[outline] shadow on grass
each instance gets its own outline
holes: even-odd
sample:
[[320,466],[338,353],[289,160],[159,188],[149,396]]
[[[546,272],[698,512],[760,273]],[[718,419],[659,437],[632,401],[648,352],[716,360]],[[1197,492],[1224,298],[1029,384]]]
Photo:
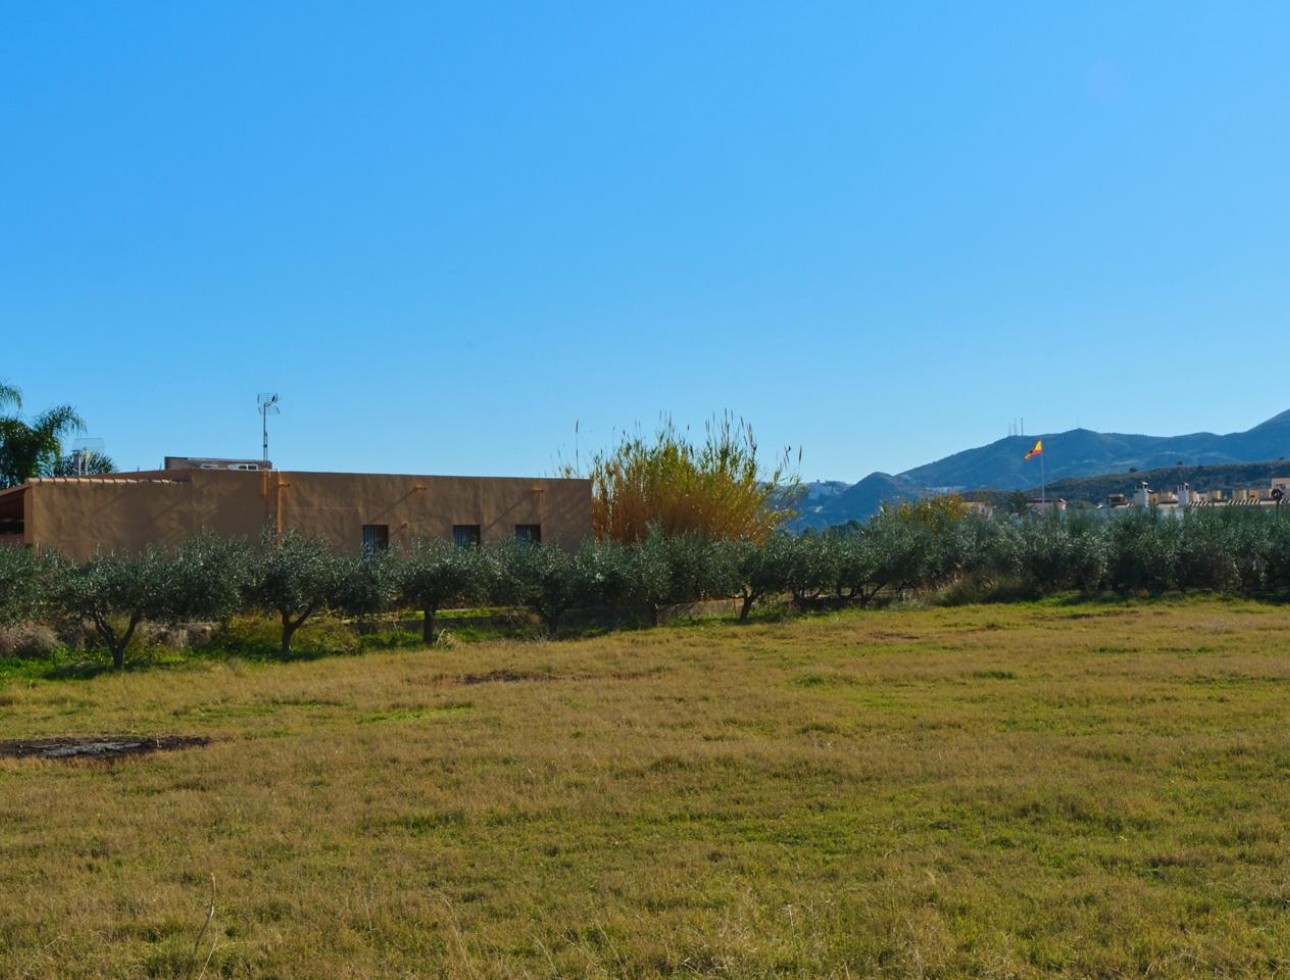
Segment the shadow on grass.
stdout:
[[127,655],[123,668],[115,668],[108,654],[92,651],[73,651],[63,650],[52,655],[48,658],[0,661],[0,678],[57,681],[88,681],[102,676],[149,671],[182,669],[194,659],[192,655],[166,651],[160,655],[151,651],[137,655]]

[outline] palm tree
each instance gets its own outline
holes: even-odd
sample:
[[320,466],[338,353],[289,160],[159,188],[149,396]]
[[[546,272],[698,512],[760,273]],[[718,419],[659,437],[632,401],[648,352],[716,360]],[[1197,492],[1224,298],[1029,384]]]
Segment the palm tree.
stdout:
[[[62,454],[62,439],[72,432],[85,430],[84,421],[71,406],[61,405],[35,416],[29,423],[17,416],[0,415],[0,488],[15,486],[34,476],[55,471]],[[21,391],[14,386],[0,382],[0,404],[11,404],[17,408],[21,407]]]
[[75,450],[70,456],[61,456],[46,468],[42,469],[41,475],[59,477],[92,476],[115,473],[118,469],[113,459],[103,453],[90,450],[84,450],[79,453]]
[[21,393],[19,389],[0,380],[0,405],[11,404],[17,408],[21,408]]

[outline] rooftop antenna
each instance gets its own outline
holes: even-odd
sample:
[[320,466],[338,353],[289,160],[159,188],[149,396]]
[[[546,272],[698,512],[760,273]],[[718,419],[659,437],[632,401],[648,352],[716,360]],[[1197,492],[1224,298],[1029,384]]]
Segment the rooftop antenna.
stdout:
[[257,397],[258,410],[262,417],[262,430],[263,462],[267,465],[269,460],[268,449],[269,443],[268,439],[267,418],[270,414],[276,415],[281,413],[278,407],[279,397],[278,393],[260,393]]
[[100,438],[84,437],[74,441],[70,456],[70,465],[74,476],[86,476],[98,460],[105,458],[104,441]]

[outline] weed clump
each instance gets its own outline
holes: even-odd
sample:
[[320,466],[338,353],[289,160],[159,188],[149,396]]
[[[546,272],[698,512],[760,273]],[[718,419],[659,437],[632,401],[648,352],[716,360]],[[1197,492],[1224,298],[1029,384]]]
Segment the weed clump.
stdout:
[[56,632],[49,625],[28,622],[9,626],[0,626],[0,657],[9,657],[26,659],[52,656],[62,645]]

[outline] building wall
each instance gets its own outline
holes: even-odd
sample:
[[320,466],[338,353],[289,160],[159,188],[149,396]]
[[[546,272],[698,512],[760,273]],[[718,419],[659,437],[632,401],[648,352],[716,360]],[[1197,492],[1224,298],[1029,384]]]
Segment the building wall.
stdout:
[[590,534],[591,493],[589,480],[393,476],[352,474],[294,473],[276,471],[266,475],[271,484],[278,525],[325,538],[340,550],[359,550],[363,525],[387,526],[390,543],[419,537],[451,539],[454,525],[477,525],[485,545],[514,537],[517,525],[540,525],[543,540],[574,549]]
[[542,540],[576,548],[590,533],[591,490],[587,480],[410,476],[269,471],[259,473],[193,470],[77,479],[31,481],[26,495],[25,536],[27,544],[56,549],[74,560],[88,560],[97,550],[139,552],[150,544],[172,546],[204,529],[225,536],[255,539],[266,526],[322,537],[339,551],[358,552],[365,524],[386,527],[390,544],[419,537],[451,539],[454,525],[478,525],[484,544],[514,536],[517,525],[540,525]]

